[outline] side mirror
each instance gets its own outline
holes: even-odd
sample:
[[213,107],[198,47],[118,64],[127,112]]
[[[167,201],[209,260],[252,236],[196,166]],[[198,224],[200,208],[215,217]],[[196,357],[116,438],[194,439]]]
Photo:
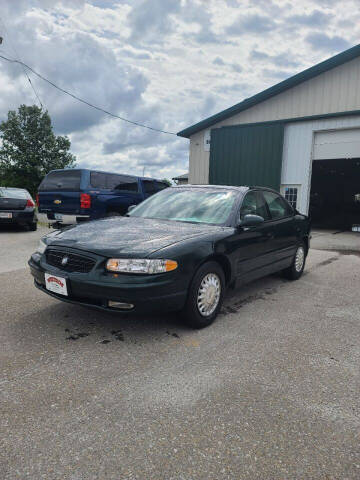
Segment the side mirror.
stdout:
[[239,221],[239,226],[243,227],[247,227],[256,226],[264,222],[264,218],[258,215],[248,214],[243,217],[243,219]]
[[127,213],[131,212],[137,205],[130,205],[128,208]]

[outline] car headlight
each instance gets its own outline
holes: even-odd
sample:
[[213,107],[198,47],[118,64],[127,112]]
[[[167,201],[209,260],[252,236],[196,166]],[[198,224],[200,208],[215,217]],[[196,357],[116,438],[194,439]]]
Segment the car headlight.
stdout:
[[119,259],[113,258],[108,260],[106,266],[107,270],[114,272],[130,273],[149,274],[165,273],[176,269],[178,266],[177,262],[173,260],[157,259]]
[[37,252],[41,254],[43,254],[45,251],[47,247],[46,243],[44,241],[40,239],[38,246],[36,250],[36,252]]

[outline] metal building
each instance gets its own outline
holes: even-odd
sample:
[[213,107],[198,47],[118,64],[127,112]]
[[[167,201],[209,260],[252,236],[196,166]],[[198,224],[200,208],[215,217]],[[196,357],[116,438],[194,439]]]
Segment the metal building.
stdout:
[[360,45],[357,45],[225,110],[181,131],[178,135],[190,139],[189,183],[205,184],[260,185],[273,187],[281,191],[300,212],[308,213],[310,207],[314,217],[322,220],[325,211],[333,210],[333,218],[325,218],[331,223],[343,221],[356,223],[352,217],[360,217]]
[[180,175],[176,177],[173,177],[172,180],[178,185],[184,185],[188,184],[189,174],[187,173]]

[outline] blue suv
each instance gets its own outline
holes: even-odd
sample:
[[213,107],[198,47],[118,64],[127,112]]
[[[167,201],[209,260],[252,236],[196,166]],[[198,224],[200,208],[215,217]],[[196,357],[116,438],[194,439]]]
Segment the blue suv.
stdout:
[[107,216],[124,215],[131,205],[136,205],[155,193],[168,187],[166,182],[150,178],[132,176],[86,169],[64,169],[51,171],[45,176],[38,189],[37,202],[39,212],[47,214],[48,220],[55,220],[66,223],[66,216],[76,216],[77,221],[97,219]]

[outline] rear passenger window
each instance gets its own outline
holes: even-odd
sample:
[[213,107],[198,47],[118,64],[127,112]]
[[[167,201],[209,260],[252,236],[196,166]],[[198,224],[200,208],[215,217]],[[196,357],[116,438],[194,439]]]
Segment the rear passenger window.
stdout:
[[166,188],[168,188],[169,185],[164,182],[155,181],[151,180],[145,180],[143,181],[145,192],[145,193],[149,194],[153,194],[158,192]]
[[92,187],[101,189],[105,189],[106,187],[106,174],[98,172],[91,172],[90,177],[90,182]]
[[264,199],[259,191],[249,191],[246,195],[242,203],[240,211],[240,218],[243,219],[245,215],[251,214],[252,215],[256,215],[260,216],[264,218],[264,220],[268,220],[269,216]]
[[91,187],[108,190],[117,190],[134,192],[138,192],[138,181],[136,177],[125,176],[125,175],[110,174],[98,172],[91,172],[90,179]]
[[138,181],[136,177],[133,177],[113,174],[109,174],[107,177],[107,188],[114,190],[118,190],[134,192],[138,192]]
[[264,191],[263,194],[267,203],[270,213],[272,219],[276,219],[285,217],[293,214],[291,207],[287,203],[281,196],[277,194],[272,192]]

